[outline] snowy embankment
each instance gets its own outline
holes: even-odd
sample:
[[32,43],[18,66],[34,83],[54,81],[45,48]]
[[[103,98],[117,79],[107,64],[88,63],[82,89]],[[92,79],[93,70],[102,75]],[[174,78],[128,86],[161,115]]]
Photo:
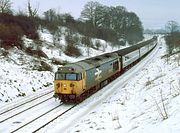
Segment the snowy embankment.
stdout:
[[[19,50],[15,48],[8,52],[8,54],[5,58],[4,56],[0,56],[0,101],[1,105],[6,102],[7,103],[12,101],[21,97],[25,97],[27,95],[37,91],[38,90],[44,89],[52,85],[53,80],[53,76],[51,72],[40,72],[36,70],[31,70],[34,65],[33,58],[25,54]],[[2,54],[5,51],[1,49]]]
[[[151,61],[150,59],[147,65],[131,76],[128,81],[122,82],[121,77],[116,80],[99,92],[95,94],[83,102],[76,113],[71,115],[68,119],[61,121],[57,121],[56,126],[50,127],[55,132],[61,132],[65,130],[69,133],[80,132],[93,133],[91,132],[107,133],[111,132],[132,133],[157,133],[155,132],[163,133],[179,133],[180,131],[180,76],[180,68],[177,63],[177,62],[173,60],[175,56],[172,56],[168,64],[165,59],[161,57],[165,54],[166,47],[164,39],[160,37],[158,44],[157,53],[152,56],[154,56]],[[110,89],[114,90],[112,94],[105,92],[110,90]],[[51,129],[46,131],[52,131]],[[97,95],[99,95],[99,99]]]
[[[53,85],[54,73],[59,65],[52,64],[52,59],[55,59],[59,61],[63,61],[74,62],[86,58],[98,55],[104,52],[110,52],[119,48],[117,47],[112,48],[109,43],[108,43],[103,40],[97,39],[92,39],[93,44],[98,40],[103,48],[100,47],[98,51],[97,49],[89,48],[89,57],[87,54],[87,49],[83,44],[79,44],[79,49],[81,50],[82,56],[78,58],[66,56],[63,51],[67,44],[66,45],[65,37],[67,33],[65,32],[64,28],[62,28],[60,40],[55,47],[52,40],[53,38],[51,34],[46,30],[44,32],[40,31],[39,32],[40,37],[42,44],[37,44],[31,40],[23,36],[24,47],[28,48],[29,47],[36,49],[38,46],[49,58],[40,58],[33,56],[31,56],[24,52],[16,48],[12,48],[11,50],[5,50],[2,48],[0,48],[0,106],[3,106],[10,102],[22,99],[23,98],[37,93],[35,92],[41,91],[47,89],[53,90]],[[39,71],[37,70],[43,68],[42,62],[44,62],[51,66],[53,71],[52,72],[48,71]]]

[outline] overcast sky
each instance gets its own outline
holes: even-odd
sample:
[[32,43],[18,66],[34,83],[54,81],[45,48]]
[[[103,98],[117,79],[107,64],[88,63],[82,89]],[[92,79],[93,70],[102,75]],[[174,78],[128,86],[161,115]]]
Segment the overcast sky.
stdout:
[[[95,0],[98,2],[104,5],[111,6],[118,6],[118,5],[126,7],[128,11],[131,11],[136,13],[139,17],[145,29],[147,28],[151,29],[155,29],[164,28],[167,21],[172,20],[177,21],[180,25],[180,0]],[[61,13],[65,13],[63,12],[69,13],[75,18],[79,18],[80,14],[80,13],[83,9],[84,5],[89,1],[96,1],[94,0],[31,0],[32,6],[35,7],[39,7],[39,14],[43,14],[41,13],[49,9],[53,8],[57,10]],[[25,10],[27,4],[27,0],[11,0],[13,4],[12,3],[12,8],[16,10],[20,8],[24,10]]]

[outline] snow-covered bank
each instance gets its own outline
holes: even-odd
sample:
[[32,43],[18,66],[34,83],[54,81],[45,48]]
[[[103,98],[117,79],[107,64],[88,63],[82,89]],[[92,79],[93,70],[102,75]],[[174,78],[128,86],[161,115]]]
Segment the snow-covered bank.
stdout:
[[25,54],[19,50],[15,48],[10,51],[6,57],[2,56],[0,56],[0,71],[1,75],[0,76],[0,100],[1,106],[3,103],[7,103],[15,100],[19,98],[22,98],[26,96],[36,92],[36,91],[48,88],[53,85],[53,73],[51,72],[46,71],[40,72],[36,70],[32,70],[34,66],[35,61],[37,61],[36,64],[38,64],[39,60],[35,60],[31,57]]
[[[99,39],[92,39],[93,45],[97,41],[99,41],[101,46],[99,50],[91,48],[87,48],[84,44],[79,44],[79,49],[81,50],[82,56],[77,58],[76,57],[72,57],[65,55],[62,47],[66,47],[65,35],[67,34],[63,27],[62,30],[59,43],[57,41],[57,46],[53,45],[52,36],[49,32],[45,30],[45,32],[39,31],[41,43],[37,44],[32,40],[23,37],[24,47],[25,48],[39,49],[43,51],[47,56],[47,58],[40,58],[35,56],[31,56],[16,47],[9,50],[5,50],[2,48],[0,48],[0,106],[14,101],[36,93],[38,91],[46,89],[50,89],[53,90],[53,85],[54,73],[60,65],[53,64],[53,59],[60,61],[76,62],[76,61],[101,54],[105,52],[110,52],[119,48],[117,47],[112,48],[110,43],[104,41]],[[37,71],[43,68],[43,64],[46,64],[52,67],[52,71]],[[87,50],[89,51],[89,55],[87,55]]]

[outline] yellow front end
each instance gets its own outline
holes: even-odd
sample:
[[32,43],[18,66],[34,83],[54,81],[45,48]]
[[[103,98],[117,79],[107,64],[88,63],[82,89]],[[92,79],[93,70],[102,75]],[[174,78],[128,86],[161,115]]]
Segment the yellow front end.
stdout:
[[61,95],[70,95],[75,94],[75,96],[79,96],[82,92],[83,88],[83,81],[81,80],[77,81],[65,80],[55,80],[54,82],[54,86],[55,94],[60,96]]

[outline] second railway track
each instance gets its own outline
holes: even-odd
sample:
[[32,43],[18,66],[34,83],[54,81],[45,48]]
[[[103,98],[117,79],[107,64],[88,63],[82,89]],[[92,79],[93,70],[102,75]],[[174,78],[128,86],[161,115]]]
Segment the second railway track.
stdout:
[[77,105],[64,105],[58,101],[55,102],[55,99],[51,96],[53,95],[52,91],[48,91],[48,92],[38,96],[36,96],[33,98],[27,99],[11,107],[1,109],[0,118],[0,132],[6,133],[15,132],[23,132],[21,133],[27,132],[31,133],[32,132],[36,132],[40,130],[52,122],[56,119],[62,116],[67,112],[76,106]]
[[59,107],[64,104],[61,104],[56,107],[43,114],[27,123],[12,131],[11,131],[12,133],[16,132],[20,132],[24,133],[24,132],[28,133],[26,132],[34,133],[40,130],[58,118],[59,118],[72,109],[77,105],[74,105],[62,106],[62,108]]
[[52,93],[53,95],[53,90],[49,90],[46,92],[45,90],[45,92],[38,95],[36,95],[26,100],[24,100],[15,104],[3,107],[3,105],[0,110],[0,115],[2,115],[17,108],[32,102],[40,98]]

